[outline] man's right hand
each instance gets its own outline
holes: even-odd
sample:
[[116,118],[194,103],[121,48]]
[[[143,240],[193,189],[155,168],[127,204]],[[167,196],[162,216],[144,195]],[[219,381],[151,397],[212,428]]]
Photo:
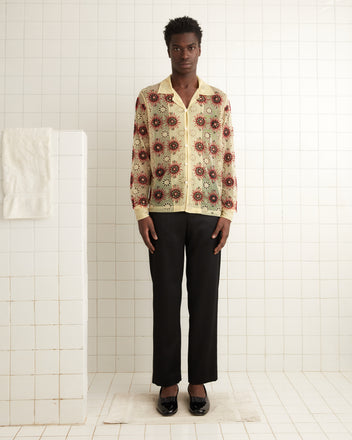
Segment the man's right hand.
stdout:
[[139,231],[142,237],[145,244],[148,248],[151,253],[153,254],[155,250],[155,248],[151,242],[149,233],[149,231],[155,241],[156,240],[158,239],[154,226],[154,224],[152,219],[149,215],[148,217],[142,219],[138,221],[138,223]]

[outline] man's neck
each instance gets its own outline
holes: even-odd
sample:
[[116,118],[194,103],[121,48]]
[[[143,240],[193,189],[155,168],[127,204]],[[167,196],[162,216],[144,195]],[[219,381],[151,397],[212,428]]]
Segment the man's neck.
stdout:
[[174,73],[174,71],[171,75],[171,82],[174,89],[197,89],[198,87],[198,79],[197,74],[193,73],[189,75],[180,75]]

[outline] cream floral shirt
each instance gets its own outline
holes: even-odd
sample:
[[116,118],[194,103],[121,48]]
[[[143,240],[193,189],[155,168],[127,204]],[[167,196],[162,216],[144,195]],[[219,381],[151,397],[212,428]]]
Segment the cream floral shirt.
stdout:
[[170,76],[160,83],[144,88],[139,94],[136,103],[131,178],[130,187],[132,203],[137,220],[147,217],[150,212],[174,212],[183,211],[215,216],[221,216],[231,220],[237,208],[237,183],[235,173],[235,161],[230,103],[225,93],[216,88],[210,86],[198,77],[198,87],[187,109],[173,87]]

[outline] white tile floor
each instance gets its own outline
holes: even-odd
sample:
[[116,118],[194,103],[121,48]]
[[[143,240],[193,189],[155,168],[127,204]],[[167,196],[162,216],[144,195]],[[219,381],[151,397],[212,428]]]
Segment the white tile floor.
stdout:
[[[352,372],[285,372],[249,373],[221,373],[218,381],[207,385],[207,389],[212,392],[232,389],[237,391],[249,390],[261,415],[261,422],[240,422],[229,424],[217,424],[197,423],[186,425],[172,425],[172,417],[168,425],[104,425],[102,421],[109,408],[112,396],[117,392],[142,392],[151,391],[158,393],[159,388],[150,383],[150,374],[142,373],[92,374],[89,381],[88,418],[85,425],[63,426],[36,426],[0,427],[0,440],[92,440],[259,440],[352,440]],[[180,385],[180,390],[185,392],[187,383],[183,381]]]

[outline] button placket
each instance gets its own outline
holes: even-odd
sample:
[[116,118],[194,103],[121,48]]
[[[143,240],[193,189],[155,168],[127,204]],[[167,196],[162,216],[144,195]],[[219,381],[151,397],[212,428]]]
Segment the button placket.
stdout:
[[185,205],[187,208],[189,201],[189,186],[190,179],[189,158],[189,153],[190,155],[189,148],[189,111],[186,107],[184,111],[185,123],[185,175]]

